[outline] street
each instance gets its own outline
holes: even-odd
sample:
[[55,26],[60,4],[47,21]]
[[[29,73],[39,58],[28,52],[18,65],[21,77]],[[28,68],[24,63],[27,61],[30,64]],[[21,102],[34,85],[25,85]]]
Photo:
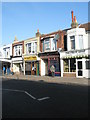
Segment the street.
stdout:
[[88,86],[72,85],[64,84],[48,83],[41,81],[38,82],[34,81],[22,80],[18,80],[10,79],[12,80],[7,79],[3,79],[2,82],[2,117],[5,118],[87,118],[88,116]]

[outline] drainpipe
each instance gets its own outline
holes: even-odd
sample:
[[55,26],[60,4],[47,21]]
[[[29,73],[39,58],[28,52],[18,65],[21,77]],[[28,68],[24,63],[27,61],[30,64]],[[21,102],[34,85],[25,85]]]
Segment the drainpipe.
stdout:
[[[63,77],[62,73],[63,71],[62,70],[63,68],[61,66],[63,62],[60,58],[60,67],[61,73],[61,77]],[[59,57],[60,57],[60,53],[62,49],[63,48],[58,48]]]

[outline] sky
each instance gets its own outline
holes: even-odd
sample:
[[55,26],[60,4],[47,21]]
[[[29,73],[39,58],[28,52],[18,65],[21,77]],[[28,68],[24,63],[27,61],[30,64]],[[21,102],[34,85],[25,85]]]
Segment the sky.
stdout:
[[41,34],[43,34],[50,33],[58,30],[62,30],[68,28],[72,27],[71,26],[72,19],[71,18],[71,13],[72,9],[74,12],[74,16],[76,16],[77,21],[79,24],[88,22],[88,2],[51,2],[3,2],[2,5],[2,45],[6,45],[13,42],[15,37],[16,36],[19,41],[34,37],[35,37],[35,34],[37,31],[38,28]]

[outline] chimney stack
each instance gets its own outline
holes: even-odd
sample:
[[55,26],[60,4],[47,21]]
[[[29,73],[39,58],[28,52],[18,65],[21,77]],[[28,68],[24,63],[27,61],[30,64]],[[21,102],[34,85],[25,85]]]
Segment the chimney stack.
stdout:
[[71,11],[72,19],[71,27],[74,28],[76,28],[78,25],[76,18],[76,17],[75,15],[73,19],[73,11]]
[[39,31],[39,29],[37,29],[36,37],[40,37],[41,35]]

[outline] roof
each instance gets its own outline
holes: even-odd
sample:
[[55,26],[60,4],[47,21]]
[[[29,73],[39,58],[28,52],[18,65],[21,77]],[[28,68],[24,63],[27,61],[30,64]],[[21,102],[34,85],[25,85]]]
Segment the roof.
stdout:
[[64,32],[61,30],[60,30],[46,34],[41,34],[41,37],[44,37],[56,34],[60,32]]
[[80,26],[78,27],[80,28],[85,28],[86,31],[90,31],[90,22],[87,23],[78,25]]

